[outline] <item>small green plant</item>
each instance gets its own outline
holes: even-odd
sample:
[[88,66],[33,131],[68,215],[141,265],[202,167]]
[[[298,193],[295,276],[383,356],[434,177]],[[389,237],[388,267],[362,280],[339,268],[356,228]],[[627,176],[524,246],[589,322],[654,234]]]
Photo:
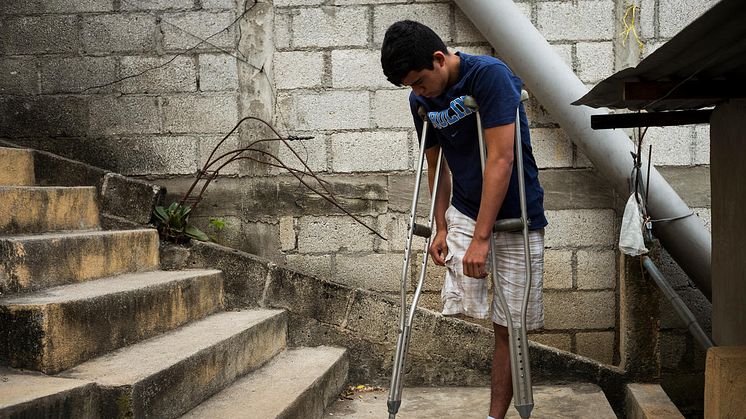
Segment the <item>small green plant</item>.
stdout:
[[184,243],[188,241],[192,238],[202,241],[210,241],[209,237],[203,232],[189,223],[189,217],[193,208],[189,206],[174,202],[169,207],[158,206],[155,208],[154,213],[157,228],[161,236],[166,240],[178,243]]

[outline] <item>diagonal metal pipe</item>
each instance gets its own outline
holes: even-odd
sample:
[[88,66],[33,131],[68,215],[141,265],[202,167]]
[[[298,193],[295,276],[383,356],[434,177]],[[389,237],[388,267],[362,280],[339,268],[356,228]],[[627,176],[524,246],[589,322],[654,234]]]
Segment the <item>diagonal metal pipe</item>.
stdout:
[[[591,115],[608,114],[606,110],[570,105],[589,91],[575,74],[553,50],[544,38],[511,0],[455,0],[455,2],[506,62],[524,81],[531,92],[550,113],[598,170],[622,196],[629,196],[629,177],[634,165],[629,153],[634,151],[634,145],[622,131],[593,130],[590,125]],[[690,216],[675,221],[655,223],[654,231],[662,244],[708,299],[711,299],[711,256],[712,246],[710,234],[698,217]],[[690,209],[656,169],[652,168],[649,175],[650,192],[648,206],[650,214],[656,219],[676,218],[691,213]],[[647,161],[642,161],[643,180],[647,175]]]

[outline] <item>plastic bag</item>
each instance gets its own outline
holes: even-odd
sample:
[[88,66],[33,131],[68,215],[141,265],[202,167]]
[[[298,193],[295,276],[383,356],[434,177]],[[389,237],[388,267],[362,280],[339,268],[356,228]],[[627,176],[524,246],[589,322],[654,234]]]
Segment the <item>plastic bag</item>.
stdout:
[[628,200],[626,205],[622,221],[619,242],[619,247],[622,252],[630,256],[638,256],[649,252],[645,246],[643,236],[643,216],[634,193]]

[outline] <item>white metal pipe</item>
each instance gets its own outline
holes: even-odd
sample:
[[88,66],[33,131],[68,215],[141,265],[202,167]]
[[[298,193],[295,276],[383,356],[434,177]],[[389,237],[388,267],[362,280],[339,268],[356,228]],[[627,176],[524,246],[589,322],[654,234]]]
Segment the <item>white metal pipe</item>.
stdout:
[[[625,197],[631,193],[628,181],[633,165],[630,153],[634,151],[634,145],[622,131],[612,130],[593,130],[590,125],[591,115],[609,113],[605,110],[570,105],[589,91],[511,0],[455,0],[455,2],[506,62],[524,81],[531,92],[542,104],[599,171],[612,185],[618,193]],[[709,300],[711,293],[711,237],[701,220],[692,216],[674,221],[655,224],[655,234],[667,250]],[[675,218],[692,212],[689,208],[655,168],[651,168],[648,210],[654,219]],[[643,180],[647,171],[647,162],[642,162]]]

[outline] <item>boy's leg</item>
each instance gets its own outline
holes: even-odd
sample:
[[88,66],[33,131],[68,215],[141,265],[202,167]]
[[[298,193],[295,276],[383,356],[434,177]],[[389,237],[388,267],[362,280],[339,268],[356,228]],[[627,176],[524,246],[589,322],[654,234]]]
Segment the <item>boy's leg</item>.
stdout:
[[[525,290],[526,270],[522,234],[500,232],[495,234],[495,254],[497,262],[497,282],[509,306],[513,323],[517,326],[521,320],[521,307]],[[513,393],[510,363],[509,335],[506,317],[498,301],[497,296],[493,293],[492,318],[495,335],[495,348],[493,356],[490,416],[497,418],[503,418],[510,404]],[[543,230],[529,231],[529,240],[531,255],[531,290],[527,310],[527,331],[543,327],[544,320],[543,299],[543,270],[544,236]]]
[[496,419],[503,419],[509,407],[513,393],[509,353],[508,329],[506,327],[493,323],[495,339],[495,344],[492,363],[491,378],[491,385],[490,416]]

